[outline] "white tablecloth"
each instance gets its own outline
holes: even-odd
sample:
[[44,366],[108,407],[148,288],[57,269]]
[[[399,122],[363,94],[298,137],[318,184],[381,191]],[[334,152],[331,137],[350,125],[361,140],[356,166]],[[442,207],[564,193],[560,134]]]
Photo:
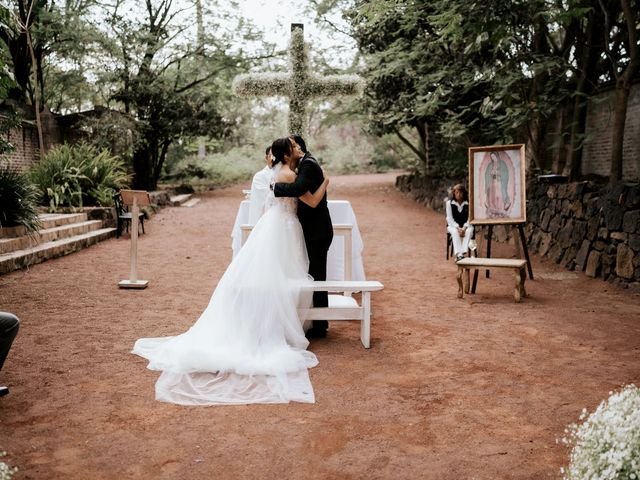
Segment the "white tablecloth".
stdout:
[[[329,200],[328,205],[333,224],[353,224],[352,237],[352,280],[365,280],[365,276],[362,258],[363,242],[358,227],[355,214],[349,202],[344,200]],[[327,266],[327,280],[344,280],[344,239],[340,236],[335,236],[328,253]],[[249,223],[250,200],[243,200],[240,204],[232,231],[232,248],[234,258],[242,246],[242,238],[241,225]]]

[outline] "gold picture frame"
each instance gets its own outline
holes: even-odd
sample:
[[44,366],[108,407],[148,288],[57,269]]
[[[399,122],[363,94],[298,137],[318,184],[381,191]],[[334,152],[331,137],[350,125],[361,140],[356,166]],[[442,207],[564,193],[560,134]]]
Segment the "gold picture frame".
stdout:
[[469,221],[473,224],[514,224],[526,222],[525,144],[513,144],[511,145],[499,145],[479,147],[472,147],[468,148],[469,172]]

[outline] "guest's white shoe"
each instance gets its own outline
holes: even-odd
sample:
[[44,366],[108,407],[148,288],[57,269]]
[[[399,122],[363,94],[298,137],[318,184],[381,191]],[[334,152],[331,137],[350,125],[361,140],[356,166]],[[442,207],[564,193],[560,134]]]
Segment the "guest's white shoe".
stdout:
[[460,254],[456,254],[456,262],[460,261],[461,260],[465,257],[464,253],[458,253]]

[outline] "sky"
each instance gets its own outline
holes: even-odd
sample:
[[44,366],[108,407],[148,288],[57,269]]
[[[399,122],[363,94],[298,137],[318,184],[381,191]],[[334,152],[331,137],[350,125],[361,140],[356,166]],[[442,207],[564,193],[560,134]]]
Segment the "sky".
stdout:
[[[335,55],[328,56],[326,60],[334,67],[344,67],[350,63],[356,53],[357,47],[354,40],[345,35],[330,31],[328,27],[320,28],[315,22],[315,14],[311,9],[310,2],[302,0],[281,0],[277,1],[269,0],[240,0],[243,16],[250,20],[264,31],[267,40],[276,44],[278,49],[286,49],[288,44],[291,23],[304,23],[305,39],[311,46],[312,54],[314,46],[324,48],[334,49]],[[332,22],[342,25],[346,24],[338,14],[331,18]]]

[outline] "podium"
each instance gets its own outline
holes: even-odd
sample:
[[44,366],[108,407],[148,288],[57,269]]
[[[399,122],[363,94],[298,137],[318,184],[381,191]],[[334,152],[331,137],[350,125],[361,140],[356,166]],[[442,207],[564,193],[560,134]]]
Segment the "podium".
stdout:
[[139,280],[137,277],[137,243],[138,237],[139,207],[150,205],[150,198],[147,191],[135,190],[121,190],[120,194],[123,204],[131,207],[132,218],[131,219],[131,226],[130,275],[128,280],[123,280],[118,283],[120,288],[135,289],[145,289],[148,285],[148,280]]

